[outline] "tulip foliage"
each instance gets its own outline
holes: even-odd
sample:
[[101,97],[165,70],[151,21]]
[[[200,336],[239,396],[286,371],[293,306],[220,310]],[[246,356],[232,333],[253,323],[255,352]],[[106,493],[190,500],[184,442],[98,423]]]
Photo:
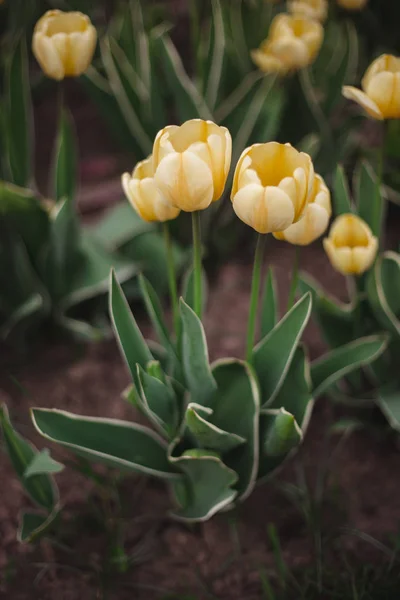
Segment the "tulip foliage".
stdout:
[[400,255],[392,251],[382,252],[375,261],[384,213],[375,174],[370,165],[364,161],[359,165],[355,174],[353,188],[355,197],[353,203],[342,167],[337,168],[334,185],[334,205],[338,216],[325,243],[326,249],[333,266],[343,274],[355,276],[352,286],[352,298],[349,304],[340,303],[330,297],[308,276],[302,276],[301,289],[313,293],[315,315],[326,342],[335,350],[343,344],[347,344],[363,335],[387,335],[386,349],[376,362],[351,374],[331,390],[332,397],[352,405],[368,405],[375,403],[379,405],[392,427],[400,431],[400,381],[398,369],[398,354],[400,346]]

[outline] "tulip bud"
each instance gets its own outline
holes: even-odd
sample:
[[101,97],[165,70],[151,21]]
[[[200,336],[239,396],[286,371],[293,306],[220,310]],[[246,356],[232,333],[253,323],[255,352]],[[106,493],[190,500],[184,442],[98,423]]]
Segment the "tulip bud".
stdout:
[[351,86],[343,86],[343,95],[347,98],[355,101],[373,118],[380,120],[389,119],[396,119],[400,118],[400,58],[390,55],[385,54],[376,59],[368,68],[362,80],[362,87],[363,91]]
[[267,39],[263,42],[258,50],[253,50],[251,54],[253,61],[262,71],[283,74],[303,68],[311,64],[317,56],[323,40],[324,30],[320,23],[311,19],[283,14],[279,14],[273,19]]
[[368,1],[369,0],[337,0],[338,5],[348,10],[354,11],[358,10],[362,10],[366,5]]
[[59,10],[50,10],[43,15],[36,24],[33,35],[32,50],[44,73],[49,77],[60,81],[66,77],[75,77],[84,73],[90,64],[96,47],[97,33],[88,16],[78,12],[63,12]]
[[300,220],[283,231],[273,233],[275,238],[281,240],[286,241],[294,245],[305,246],[310,244],[322,235],[327,229],[332,210],[331,209],[330,192],[321,176],[315,174],[314,183],[308,203],[303,216]]
[[168,126],[159,132],[154,142],[153,155],[156,183],[169,203],[187,212],[191,212],[205,209],[213,202],[219,199],[223,192],[230,167],[232,143],[230,133],[225,127],[221,127],[212,122],[199,119],[192,119],[179,126]]
[[314,182],[314,171],[311,159],[307,154],[298,151],[289,144],[280,144],[276,142],[261,144],[256,144],[244,150],[236,166],[231,195],[234,211],[239,218],[258,232],[263,234],[271,232],[284,230],[301,218],[307,205]]
[[127,198],[135,210],[143,220],[148,222],[157,221],[162,222],[177,218],[180,211],[179,209],[170,205],[157,187],[154,180],[153,160],[151,156],[137,164],[132,174],[126,172],[122,176],[122,185]]
[[298,17],[302,17],[316,20],[322,22],[326,20],[328,12],[328,4],[327,0],[288,0],[288,11],[293,15]]
[[371,230],[367,224],[359,217],[353,214],[343,214],[336,218],[332,226],[328,237],[323,240],[324,248],[333,267],[338,271],[344,275],[360,275],[370,268],[374,261],[378,248],[378,239],[373,235]]

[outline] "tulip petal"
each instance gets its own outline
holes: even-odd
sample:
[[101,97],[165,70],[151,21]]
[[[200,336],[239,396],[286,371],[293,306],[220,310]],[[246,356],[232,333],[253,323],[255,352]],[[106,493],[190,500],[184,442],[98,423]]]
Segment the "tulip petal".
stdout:
[[72,33],[69,37],[69,57],[71,72],[70,74],[74,76],[78,76],[85,72],[91,63],[96,46],[97,40],[97,36],[96,29],[91,25],[82,33]]
[[32,44],[32,49],[35,56],[40,65],[41,68],[48,77],[55,79],[59,81],[63,79],[65,75],[64,72],[64,67],[56,48],[53,44],[51,39],[40,33],[36,33],[33,37]]
[[250,184],[240,189],[233,198],[233,209],[239,218],[258,232],[263,234],[287,228],[293,222],[294,214],[294,210],[292,202],[287,194],[277,187],[271,186],[265,187],[255,184]]
[[367,247],[357,247],[353,249],[353,268],[355,273],[361,274],[368,270],[372,265],[375,259],[376,254],[378,249],[378,243],[377,238],[373,237]]
[[327,211],[316,203],[311,203],[306,209],[304,217],[298,222],[293,224],[282,232],[273,233],[275,238],[284,240],[292,244],[303,246],[309,245],[322,235],[327,229],[329,221],[329,215]]
[[384,117],[380,109],[376,103],[365,93],[357,88],[350,86],[344,86],[342,89],[342,93],[344,97],[350,100],[354,101],[362,107],[369,116],[378,120],[383,120]]
[[323,241],[323,245],[326,253],[334,269],[345,275],[354,273],[352,265],[353,262],[352,257],[352,250],[348,247],[343,247],[339,248],[335,247],[331,239],[325,238]]
[[184,151],[186,152],[169,154],[162,159],[157,168],[155,174],[156,183],[169,203],[187,212],[191,212],[207,208],[212,202],[214,191],[212,173],[210,167],[200,158],[190,151]]
[[396,119],[400,118],[400,73],[386,72],[379,73],[372,78],[368,84],[365,91],[372,101],[376,103],[385,119]]

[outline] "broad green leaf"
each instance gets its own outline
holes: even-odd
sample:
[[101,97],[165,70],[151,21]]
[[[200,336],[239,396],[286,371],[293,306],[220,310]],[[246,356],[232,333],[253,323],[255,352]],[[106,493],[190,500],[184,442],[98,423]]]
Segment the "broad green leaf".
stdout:
[[57,461],[52,458],[48,449],[44,449],[35,455],[23,474],[25,479],[36,475],[47,474],[59,473],[64,469],[64,465]]
[[37,505],[50,511],[52,510],[57,501],[57,493],[51,477],[45,474],[35,475],[25,479],[25,472],[38,452],[34,446],[23,438],[13,427],[9,418],[7,409],[4,404],[0,409],[0,423],[6,448],[14,469],[26,492]]
[[180,305],[180,311],[182,323],[182,356],[183,366],[187,387],[191,395],[191,401],[201,405],[208,406],[212,400],[216,387],[216,383],[211,371],[209,363],[207,343],[203,326],[199,318],[189,306],[181,298]]
[[248,74],[225,100],[221,102],[220,106],[215,109],[215,115],[216,121],[222,123],[238,110],[238,112],[242,111],[242,106],[245,101],[255,89],[260,80],[264,78],[264,74],[252,71]]
[[389,251],[378,258],[373,268],[369,273],[367,279],[367,287],[368,299],[372,309],[379,323],[397,338],[400,336],[400,255]]
[[110,315],[119,346],[135,384],[137,385],[137,374],[136,365],[138,364],[146,369],[146,364],[154,359],[140,331],[114,272],[112,270],[110,285]]
[[137,372],[139,384],[139,399],[141,407],[155,426],[156,426],[167,439],[171,440],[177,432],[178,424],[178,405],[172,387],[170,387],[158,378],[144,371],[140,365],[137,365]]
[[[382,195],[383,189],[379,191],[377,179],[372,167],[367,161],[363,160],[358,166],[354,178],[354,183],[355,197],[358,215],[369,225],[374,235],[380,236],[382,225],[384,205]],[[377,222],[376,214],[379,218]]]
[[260,384],[262,407],[266,407],[273,401],[282,385],[303,332],[311,313],[311,294],[306,293],[281,320],[268,335],[261,340],[254,350],[252,360]]
[[302,439],[302,432],[293,415],[288,412],[283,408],[277,410],[267,409],[262,413],[269,421],[267,426],[263,443],[263,453],[267,458],[272,457],[284,457],[301,443]]
[[378,390],[377,402],[382,411],[392,428],[397,431],[400,431],[400,386],[387,385]]
[[263,338],[270,333],[277,323],[278,319],[278,307],[276,286],[276,282],[273,270],[270,267],[265,281],[265,285],[262,305],[261,322],[261,337]]
[[151,430],[139,424],[112,419],[81,416],[55,409],[45,409],[33,408],[32,413],[32,420],[39,433],[47,439],[65,447],[73,453],[88,460],[126,471],[140,472],[149,475],[166,479],[180,478],[168,461],[167,454],[167,448],[162,439]]
[[368,365],[381,355],[387,346],[387,336],[379,335],[362,338],[334,350],[333,350],[312,363],[311,368],[311,376],[313,384],[313,395],[316,399],[332,385],[348,374],[362,366]]
[[156,47],[159,53],[164,72],[167,85],[174,99],[178,118],[180,122],[195,118],[212,119],[212,115],[204,100],[195,85],[189,77],[186,72],[180,57],[169,35],[165,34],[157,40]]
[[246,439],[234,433],[219,428],[208,420],[214,411],[191,402],[187,408],[185,417],[186,425],[202,449],[208,449],[223,454],[245,443]]
[[237,492],[232,489],[237,480],[237,474],[230,469],[216,456],[207,451],[196,449],[195,455],[191,455],[169,458],[185,475],[184,480],[174,485],[174,492],[180,508],[173,513],[173,517],[187,521],[206,521],[222,509],[230,505],[235,499]]
[[48,515],[44,515],[27,511],[23,511],[21,515],[21,522],[18,529],[17,540],[23,543],[33,542],[43,535],[48,530],[55,520],[59,513],[59,508],[57,505]]
[[224,459],[225,464],[235,471],[239,477],[237,487],[239,499],[244,500],[251,492],[254,487],[258,470],[259,454],[259,420],[260,398],[256,379],[249,365],[234,359],[214,362],[212,371],[218,387],[210,407],[214,410],[208,420],[219,428],[246,439],[246,444],[232,451]]
[[21,37],[8,56],[8,62],[6,66],[5,85],[5,91],[4,118],[6,137],[7,159],[11,182],[19,186],[29,186],[32,175],[32,169],[31,158],[32,150],[31,146],[33,129],[32,122],[32,111],[29,80],[27,51],[25,38]]
[[210,62],[207,66],[207,78],[205,94],[205,100],[211,111],[215,109],[219,95],[219,89],[221,85],[225,50],[225,32],[222,9],[220,0],[211,0],[212,10],[211,45],[209,54],[210,58]]
[[87,228],[91,235],[96,238],[102,245],[110,250],[116,250],[124,244],[140,234],[155,230],[154,224],[149,223],[140,218],[139,216],[128,202],[122,202],[108,210],[103,218],[96,224]]
[[311,120],[314,125],[312,129],[317,131],[321,138],[321,147],[328,149],[331,153],[333,146],[333,141],[332,132],[327,118],[322,109],[312,77],[310,67],[307,67],[300,70],[297,74],[302,92],[304,97]]
[[336,216],[341,214],[353,212],[352,205],[351,197],[349,189],[346,175],[344,169],[342,165],[338,165],[335,172],[334,176],[333,187],[333,195],[334,211]]
[[76,135],[72,115],[66,109],[62,109],[59,118],[58,132],[54,154],[54,187],[55,199],[58,201],[67,199],[72,202],[75,200],[78,173],[77,168],[78,160]]

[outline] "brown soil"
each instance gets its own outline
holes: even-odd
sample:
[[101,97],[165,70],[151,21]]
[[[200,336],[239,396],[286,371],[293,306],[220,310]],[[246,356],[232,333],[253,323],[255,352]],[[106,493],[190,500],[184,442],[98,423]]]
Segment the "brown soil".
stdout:
[[[272,581],[276,581],[276,568],[266,530],[268,523],[274,523],[280,536],[284,559],[291,569],[302,569],[315,563],[315,544],[300,512],[281,490],[283,482],[297,483],[300,472],[304,471],[311,490],[315,489],[318,470],[326,469],[328,491],[323,500],[322,532],[336,541],[324,545],[325,565],[339,564],[344,552],[352,565],[381,561],[382,553],[353,535],[339,535],[342,527],[359,530],[382,541],[397,532],[400,521],[399,490],[400,456],[394,442],[362,431],[351,434],[337,446],[339,437],[329,438],[328,431],[338,414],[338,408],[325,399],[317,404],[303,448],[284,468],[271,484],[260,487],[236,514],[221,515],[200,526],[186,527],[168,519],[169,499],[166,489],[155,481],[129,477],[121,485],[121,509],[118,517],[127,554],[135,553],[136,561],[126,573],[113,576],[107,554],[109,550],[104,524],[96,521],[94,507],[98,501],[92,484],[68,468],[57,477],[64,509],[58,535],[59,547],[43,541],[37,548],[19,545],[15,538],[18,512],[27,502],[5,456],[1,457],[0,471],[1,491],[0,514],[0,598],[12,600],[150,599],[166,598],[168,592],[190,594],[191,598],[247,599],[261,599],[260,569],[265,570]],[[42,447],[44,441],[34,435],[27,408],[33,405],[56,407],[80,413],[132,419],[133,411],[119,397],[129,378],[114,341],[84,348],[47,341],[21,366],[5,353],[0,381],[0,399],[5,401],[19,430]],[[224,266],[211,288],[206,323],[211,358],[243,355],[251,266],[247,259]],[[343,278],[331,270],[320,246],[316,244],[302,252],[302,264],[328,289],[344,299],[346,295]],[[293,247],[272,241],[268,248],[268,261],[275,266],[281,299],[287,298]],[[304,335],[312,357],[319,355],[324,347],[312,323]],[[398,223],[393,224],[393,239],[397,239]],[[65,458],[58,449],[54,449],[54,457]],[[142,316],[145,333],[149,332]]]

